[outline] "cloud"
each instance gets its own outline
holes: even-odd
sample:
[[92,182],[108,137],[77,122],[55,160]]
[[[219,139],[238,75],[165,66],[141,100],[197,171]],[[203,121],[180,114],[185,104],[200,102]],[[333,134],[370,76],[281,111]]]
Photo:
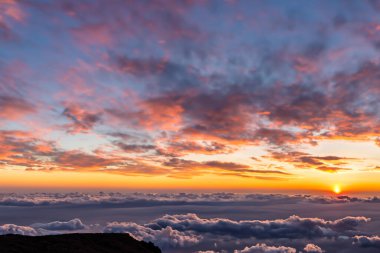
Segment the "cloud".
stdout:
[[[181,93],[173,91],[166,92],[141,100],[142,109],[140,112],[145,120],[139,119],[141,125],[149,126],[156,125],[167,126],[166,121],[172,125],[168,129],[181,130],[182,135],[234,143],[252,143],[263,142],[275,145],[295,144],[304,142],[315,144],[319,139],[339,138],[344,139],[349,138],[368,139],[377,134],[368,132],[368,129],[374,129],[369,126],[360,126],[348,123],[359,117],[368,119],[368,124],[377,124],[375,118],[375,112],[370,111],[370,105],[360,97],[354,96],[354,92],[342,92],[344,75],[338,75],[332,79],[342,82],[331,88],[331,93],[326,93],[321,87],[317,88],[308,84],[300,83],[289,85],[274,85],[262,86],[257,78],[247,77],[253,79],[250,84],[239,84],[213,89],[213,76],[210,80],[210,87],[200,88],[196,80],[192,85],[192,89]],[[148,74],[161,72],[157,60],[135,61],[128,60],[128,67],[133,73]],[[354,107],[350,101],[355,101],[363,106],[361,113],[349,113]],[[354,82],[351,90],[360,90],[364,88]],[[205,78],[195,71],[195,80]],[[373,86],[374,93],[371,97],[378,97],[378,90]],[[186,80],[186,74],[178,71],[177,75],[182,77]],[[129,113],[124,112],[125,118],[131,118]],[[378,67],[370,67],[369,74]],[[265,94],[274,94],[274,100]],[[264,124],[268,120],[273,124]],[[362,76],[354,73],[351,76]],[[171,119],[162,116],[170,115]],[[168,108],[176,109],[169,112]],[[275,124],[276,128],[268,127]],[[176,129],[172,124],[177,125]],[[293,130],[288,129],[293,126]]]
[[195,214],[186,214],[184,215],[167,215],[155,220],[151,223],[147,224],[148,227],[155,229],[161,229],[169,226],[180,231],[193,231],[199,233],[211,233],[217,235],[228,235],[241,238],[245,238],[254,237],[259,239],[274,238],[290,238],[288,239],[303,238],[333,237],[342,234],[351,233],[359,225],[371,220],[365,217],[346,217],[338,220],[330,221],[318,218],[303,218],[294,215],[286,219],[270,220],[263,221],[255,220],[251,220],[235,221],[227,219],[204,219],[200,218]]
[[115,142],[114,144],[120,148],[122,150],[129,153],[143,153],[147,152],[151,150],[155,150],[156,146],[147,144],[128,144],[120,142]]
[[0,130],[0,143],[2,147],[0,154],[0,160],[2,163],[0,167],[5,166],[11,166],[15,165],[19,166],[23,166],[27,168],[42,167],[43,163],[40,157],[49,157],[50,154],[56,151],[54,144],[51,142],[45,141],[35,138],[30,132],[22,131],[14,131]]
[[92,129],[95,125],[95,124],[100,122],[102,116],[98,113],[91,113],[78,106],[70,106],[65,108],[62,114],[70,120],[73,122],[65,127],[69,128],[68,129],[67,132],[74,133],[87,132]]
[[278,145],[282,145],[287,143],[298,142],[300,138],[299,138],[298,134],[295,134],[289,131],[284,130],[280,129],[276,129],[260,128],[255,133],[257,139],[266,141],[268,143]]
[[165,167],[171,168],[173,171],[170,176],[186,177],[197,174],[199,175],[206,174],[227,175],[231,176],[246,177],[252,177],[261,178],[256,174],[275,174],[283,176],[287,176],[292,174],[283,171],[277,170],[259,170],[251,169],[250,165],[241,164],[233,162],[209,161],[199,162],[195,161],[176,158],[172,158],[162,163],[162,165]]
[[1,226],[0,227],[0,235],[11,234],[17,234],[30,236],[34,236],[38,235],[38,232],[34,229],[32,227],[24,226],[20,226],[12,224],[5,224]]
[[[295,248],[282,246],[277,247],[275,246],[270,246],[264,243],[262,244],[257,244],[253,246],[248,246],[241,250],[235,250],[232,252],[237,253],[295,253],[297,252]],[[216,251],[211,250],[207,251],[199,251],[195,253],[219,253]],[[226,252],[228,251],[221,251],[221,253]]]
[[242,203],[254,205],[280,203],[297,204],[297,203],[332,204],[366,203],[368,204],[380,202],[379,197],[370,197],[364,198],[345,196],[324,196],[302,195],[268,194],[246,194],[222,192],[218,193],[122,193],[114,192],[108,193],[104,192],[94,193],[40,193],[18,194],[14,193],[4,194],[0,194],[0,206],[46,206],[50,205],[61,206],[84,205],[82,206],[95,205],[106,207],[128,207],[151,206],[176,205],[225,205],[242,204]]
[[[320,218],[303,218],[296,216],[292,216],[286,219],[258,220],[235,220],[224,218],[200,218],[194,214],[179,214],[177,215],[166,215],[145,224],[140,224],[133,222],[123,222],[119,221],[109,222],[104,225],[95,224],[86,225],[78,218],[66,221],[55,221],[43,223],[37,223],[27,226],[20,226],[12,224],[7,224],[0,226],[0,234],[19,234],[35,236],[78,232],[93,233],[128,233],[138,240],[150,241],[165,250],[179,250],[203,253],[224,253],[228,252],[241,253],[255,252],[260,253],[293,253],[297,252],[314,253],[321,253],[326,252],[316,245],[321,244],[329,250],[337,249],[355,252],[362,248],[378,248],[380,239],[373,235],[356,235],[362,233],[355,230],[361,225],[371,220],[364,217],[349,217],[333,220],[327,220]],[[219,193],[220,194],[204,194],[204,198],[211,197],[225,199],[231,199],[235,195]],[[173,197],[167,194],[134,193],[136,198],[139,195],[152,198],[159,197]],[[200,194],[175,194],[177,198],[182,197],[187,199],[200,197]],[[107,196],[105,193],[100,193],[96,196],[87,195],[88,199],[95,198],[91,201],[100,201],[101,196]],[[66,193],[57,193],[56,197],[68,198]],[[116,199],[121,195],[113,193],[108,195]],[[72,197],[80,193],[73,193]],[[262,195],[264,199],[269,196]],[[42,194],[38,197],[42,199]],[[280,201],[281,205],[285,203]],[[256,202],[253,206],[257,206]],[[203,249],[211,249],[206,251]]]
[[274,150],[268,150],[269,155],[262,157],[267,158],[274,159],[278,161],[287,163],[294,166],[294,167],[303,169],[308,168],[312,168],[324,172],[334,173],[344,171],[348,171],[352,169],[343,167],[342,166],[355,159],[353,158],[334,156],[314,156],[310,154],[304,152],[294,151],[285,151],[285,152]]
[[74,27],[71,31],[72,36],[77,40],[79,44],[86,46],[99,45],[112,45],[113,43],[113,39],[112,34],[107,25],[103,24],[88,24],[88,25],[75,28]]
[[314,244],[307,244],[303,250],[308,253],[321,253],[326,252],[324,251],[318,246]]
[[81,170],[82,169],[84,170],[89,169],[89,170],[93,169],[97,169],[107,167],[107,166],[116,164],[121,160],[117,159],[107,158],[85,153],[80,151],[68,151],[58,152],[54,157],[54,164],[61,167]]
[[31,236],[36,236],[65,233],[89,228],[83,224],[80,219],[76,218],[68,221],[55,221],[47,223],[36,223],[29,226],[22,226],[11,224],[5,224],[0,226],[0,235],[11,234],[15,234]]
[[133,128],[139,129],[142,127],[148,131],[153,131],[160,127],[161,130],[174,131],[180,129],[182,124],[183,116],[182,118],[183,106],[178,102],[182,99],[180,96],[168,95],[168,98],[153,98],[142,100],[138,100],[132,110],[127,108],[107,108],[106,111],[111,118],[116,118],[125,124]]
[[150,241],[163,248],[181,247],[185,247],[190,246],[197,244],[201,240],[201,236],[186,232],[181,232],[168,227],[158,230],[153,230],[153,229],[130,222],[113,222],[108,224],[104,229],[104,233],[130,233],[134,237],[139,240]]
[[[159,39],[167,44],[176,45],[178,41],[191,41],[201,36],[201,31],[194,25],[189,23],[181,15],[187,10],[192,8],[196,3],[190,2],[171,4],[170,5],[161,0],[153,3],[136,3],[132,4],[122,1],[114,2],[105,6],[101,1],[97,1],[86,3],[77,3],[73,2],[68,5],[63,1],[59,1],[55,3],[47,3],[42,7],[47,8],[54,13],[66,14],[70,18],[77,21],[78,25],[75,29],[71,29],[72,34],[77,41],[83,46],[96,45],[102,46],[107,45],[113,45],[113,41],[123,41],[129,38],[132,39],[149,38],[156,43]],[[116,32],[124,29],[125,33],[119,34]],[[141,13],[144,11],[150,14],[147,16]],[[97,12],[99,15],[93,16],[92,12]],[[105,32],[105,27],[110,32]],[[155,23],[149,23],[154,19]],[[88,38],[83,38],[88,35]],[[90,12],[85,11],[90,10]]]
[[360,247],[365,248],[379,248],[380,250],[380,237],[378,236],[355,236],[354,238],[355,244],[356,244]]
[[30,226],[36,229],[37,228],[41,228],[47,230],[59,231],[63,230],[72,231],[85,229],[86,227],[82,222],[80,219],[76,218],[68,221],[57,221],[46,223],[35,223]]
[[14,120],[33,113],[37,111],[34,105],[23,98],[15,97],[10,96],[0,95],[0,109],[1,107],[0,115],[3,119]]
[[165,166],[167,166],[175,168],[186,168],[190,167],[195,168],[214,168],[224,170],[246,170],[250,168],[251,167],[247,165],[230,162],[209,161],[203,162],[198,162],[194,161],[175,158],[172,158],[164,163]]
[[345,171],[350,170],[350,169],[338,167],[326,166],[320,166],[322,167],[318,167],[315,169],[325,172],[335,173],[341,171]]
[[379,146],[380,148],[380,138],[378,138],[375,140],[375,144]]
[[249,247],[247,247],[242,250],[235,250],[234,253],[296,253],[296,249],[295,248],[282,246],[278,247],[273,246],[269,246],[265,244],[257,244],[257,245]]
[[25,14],[19,2],[20,1],[12,0],[7,0],[9,1],[4,1],[0,2],[0,11],[1,9],[0,18],[0,39],[5,41],[13,39],[16,36],[14,31],[15,27],[14,26],[14,22],[19,23],[23,22],[25,18]]
[[183,156],[187,154],[206,154],[210,155],[215,154],[227,154],[236,151],[236,147],[213,141],[209,142],[205,141],[194,141],[188,140],[174,141],[168,140],[164,146],[159,147],[158,152],[161,156],[162,155],[174,157]]

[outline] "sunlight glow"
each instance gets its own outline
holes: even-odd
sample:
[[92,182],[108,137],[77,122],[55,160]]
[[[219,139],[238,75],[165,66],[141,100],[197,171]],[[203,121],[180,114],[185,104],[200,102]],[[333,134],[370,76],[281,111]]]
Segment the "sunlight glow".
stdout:
[[339,194],[341,193],[341,189],[340,185],[335,185],[333,189],[334,193]]

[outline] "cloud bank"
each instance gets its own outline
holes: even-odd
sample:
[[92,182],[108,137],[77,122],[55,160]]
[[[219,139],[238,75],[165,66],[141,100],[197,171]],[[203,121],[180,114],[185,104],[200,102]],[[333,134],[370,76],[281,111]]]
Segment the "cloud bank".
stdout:
[[[371,221],[367,217],[349,217],[333,220],[326,220],[319,218],[304,218],[293,216],[286,219],[264,220],[244,220],[238,221],[220,218],[200,218],[194,214],[185,214],[183,215],[165,215],[146,224],[138,224],[134,222],[109,222],[103,226],[98,224],[92,224],[86,225],[78,218],[66,221],[56,221],[45,223],[37,223],[27,226],[21,226],[13,224],[5,224],[0,226],[0,234],[16,234],[34,236],[68,233],[128,233],[138,240],[150,241],[169,252],[177,252],[182,249],[188,251],[192,249],[199,253],[222,253],[226,252],[243,253],[294,253],[298,252],[311,253],[320,253],[327,252],[313,242],[319,242],[331,249],[333,244],[344,242],[343,246],[357,250],[361,248],[379,248],[379,236],[359,235],[363,233],[357,230],[358,226]],[[213,247],[221,248],[217,250],[202,251],[202,249]],[[228,244],[235,240],[236,244]],[[229,246],[227,251],[222,248]]]
[[185,205],[189,204],[198,205],[223,205],[236,203],[249,205],[271,203],[303,203],[326,204],[373,203],[380,203],[380,199],[376,196],[372,197],[354,197],[342,195],[336,196],[289,194],[260,194],[223,192],[217,193],[130,193],[109,192],[88,193],[30,193],[26,194],[14,193],[0,194],[0,206],[43,206],[58,205],[63,206],[78,205],[76,206],[94,205],[104,207],[128,207],[170,205]]

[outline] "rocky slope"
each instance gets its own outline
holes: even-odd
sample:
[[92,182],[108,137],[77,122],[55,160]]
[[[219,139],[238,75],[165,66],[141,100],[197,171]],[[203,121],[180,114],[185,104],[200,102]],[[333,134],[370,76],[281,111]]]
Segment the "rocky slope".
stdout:
[[161,253],[161,250],[157,247],[154,244],[136,240],[127,234],[65,234],[61,235],[39,236],[34,237],[17,235],[4,235],[0,236],[0,252],[3,253]]

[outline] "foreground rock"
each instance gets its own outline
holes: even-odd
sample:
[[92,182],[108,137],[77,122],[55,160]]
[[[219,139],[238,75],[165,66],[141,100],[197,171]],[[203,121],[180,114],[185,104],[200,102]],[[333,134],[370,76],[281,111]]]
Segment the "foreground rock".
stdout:
[[127,234],[64,234],[62,235],[38,236],[34,237],[17,235],[4,235],[0,236],[0,252],[3,253],[81,253],[161,253],[161,250],[157,247],[154,244],[136,240]]

